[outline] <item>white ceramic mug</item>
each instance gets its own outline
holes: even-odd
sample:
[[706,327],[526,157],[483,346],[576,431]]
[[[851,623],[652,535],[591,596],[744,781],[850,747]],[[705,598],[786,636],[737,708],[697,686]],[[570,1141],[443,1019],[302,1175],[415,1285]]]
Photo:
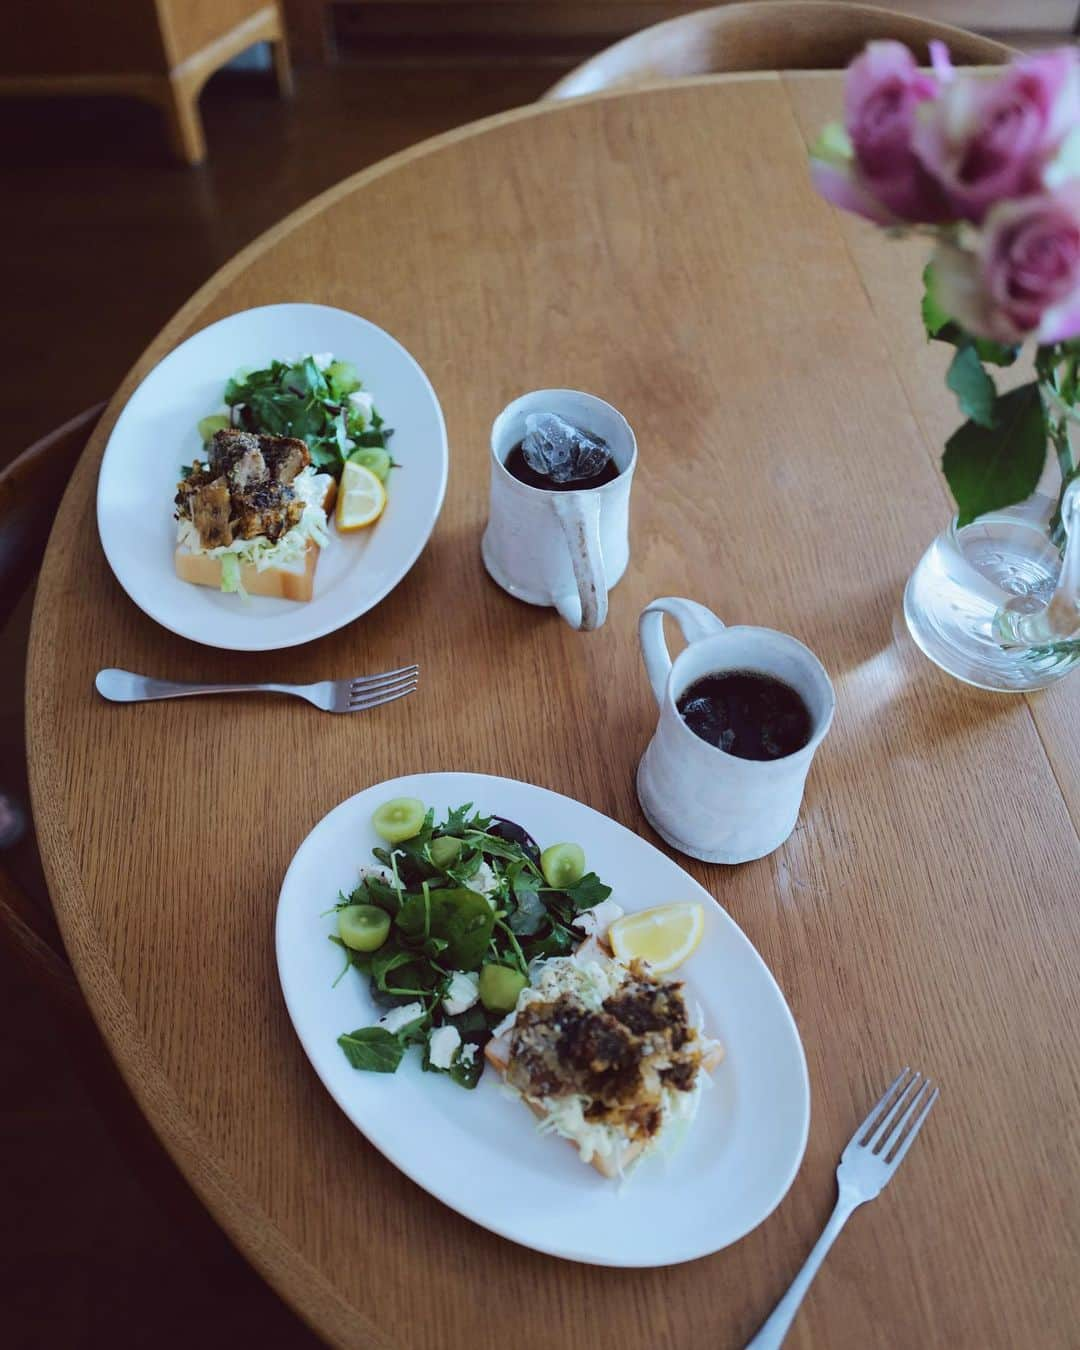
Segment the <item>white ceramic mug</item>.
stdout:
[[[491,577],[512,596],[535,605],[554,606],[571,627],[585,631],[599,628],[607,618],[608,592],[624,574],[629,558],[628,517],[632,478],[636,462],[636,443],[633,431],[622,414],[601,399],[577,390],[538,390],[514,400],[494,421],[491,437],[491,497],[489,522],[482,541],[482,559]],[[602,486],[582,490],[546,491],[518,481],[505,467],[506,456],[525,438],[527,414],[552,413],[606,441],[619,472],[618,477]]]
[[[710,862],[739,863],[765,856],[785,841],[794,829],[811,761],[832,720],[836,699],[830,679],[817,657],[797,639],[774,630],[749,626],[725,626],[707,607],[686,599],[670,597],[653,601],[640,616],[639,633],[645,665],[660,709],[658,727],[637,769],[637,792],[644,815],[669,844],[687,855]],[[722,751],[692,732],[677,709],[677,701],[689,686],[704,676],[724,670],[746,670],[771,675],[789,684],[801,695],[811,716],[811,738],[800,751],[771,761],[750,761]],[[665,613],[677,620],[688,645],[672,663],[664,638],[663,623]]]

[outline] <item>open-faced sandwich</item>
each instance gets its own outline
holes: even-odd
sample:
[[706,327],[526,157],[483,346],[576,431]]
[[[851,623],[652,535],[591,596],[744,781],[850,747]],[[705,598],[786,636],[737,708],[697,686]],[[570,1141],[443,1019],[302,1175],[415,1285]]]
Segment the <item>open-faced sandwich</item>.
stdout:
[[345,951],[349,966],[361,972],[381,1015],[376,1023],[338,1036],[338,1044],[354,1069],[395,1073],[412,1045],[421,1049],[421,1068],[475,1089],[486,1065],[500,1074],[508,1091],[529,1105],[545,1130],[563,1136],[606,1177],[621,1176],[646,1153],[674,1146],[696,1111],[704,1079],[724,1055],[688,1009],[681,984],[663,978],[694,951],[705,929],[703,906],[682,902],[625,915],[576,843],[554,843],[543,850],[519,823],[474,812],[471,803],[450,811],[442,822],[418,799],[398,798],[381,805],[372,820],[386,846],[373,849],[376,866],[364,865],[356,889],[339,895],[330,939]]
[[302,601],[311,600],[319,549],[327,542],[327,517],[337,488],[333,476],[316,472],[305,441],[289,437],[261,435],[233,429],[217,430],[207,447],[207,461],[195,460],[178,486],[175,502],[177,524],[176,573],[184,581],[221,589]]
[[635,959],[628,967],[612,957],[592,938],[574,956],[550,959],[541,965],[531,986],[522,991],[515,1010],[485,1047],[486,1059],[541,1121],[541,1127],[565,1138],[576,1147],[581,1157],[608,1178],[619,1176],[646,1153],[674,1145],[695,1114],[705,1074],[722,1062],[721,1044],[705,1037],[688,1012],[681,983],[653,976],[644,962]]
[[329,542],[328,514],[337,499],[336,526],[342,534],[368,528],[378,520],[387,502],[386,484],[394,464],[387,447],[393,430],[386,426],[352,364],[326,354],[302,356],[291,362],[274,360],[264,369],[239,371],[225,386],[223,410],[199,420],[205,458],[184,469],[174,502],[178,525],[174,567],[182,580],[227,591],[306,601],[312,598],[319,549]]

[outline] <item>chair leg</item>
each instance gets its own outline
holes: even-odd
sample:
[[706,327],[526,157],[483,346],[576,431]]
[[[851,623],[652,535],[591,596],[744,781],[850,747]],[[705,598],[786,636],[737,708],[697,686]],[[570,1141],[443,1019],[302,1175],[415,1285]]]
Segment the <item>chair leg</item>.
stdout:
[[288,41],[283,30],[278,37],[270,41],[271,52],[279,96],[283,98],[291,98],[294,92],[294,81]]
[[199,87],[193,88],[183,81],[170,78],[164,98],[171,144],[175,155],[190,167],[202,162],[206,155],[206,147],[198,101]]

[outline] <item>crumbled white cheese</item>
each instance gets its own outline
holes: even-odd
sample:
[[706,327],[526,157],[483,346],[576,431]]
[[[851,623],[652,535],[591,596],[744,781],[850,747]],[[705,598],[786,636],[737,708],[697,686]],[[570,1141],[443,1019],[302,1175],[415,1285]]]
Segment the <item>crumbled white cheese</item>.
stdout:
[[348,400],[354,410],[362,414],[365,424],[371,419],[373,408],[373,396],[366,391],[358,390],[348,395]]
[[487,896],[496,890],[498,886],[498,880],[493,870],[486,861],[482,861],[476,872],[467,882],[467,887],[474,892]]
[[422,1004],[418,1002],[414,1002],[391,1009],[379,1019],[377,1025],[394,1034],[410,1023],[420,1019],[424,1014],[424,1009]]
[[359,868],[359,876],[361,883],[370,877],[391,886],[394,885],[393,877],[387,868],[381,866],[361,864]]
[[592,908],[584,911],[574,918],[571,926],[588,936],[603,937],[612,923],[623,916],[624,912],[620,905],[608,898]]
[[432,1033],[429,1039],[429,1061],[433,1067],[446,1070],[451,1067],[453,1057],[461,1043],[461,1038],[456,1028],[452,1026],[445,1026],[439,1028]]
[[478,999],[478,977],[457,970],[452,976],[447,992],[442,1001],[446,1012],[451,1015],[463,1013],[474,1005]]
[[459,1057],[459,1061],[464,1067],[469,1067],[473,1064],[476,1054],[476,1045],[470,1042],[463,1045]]

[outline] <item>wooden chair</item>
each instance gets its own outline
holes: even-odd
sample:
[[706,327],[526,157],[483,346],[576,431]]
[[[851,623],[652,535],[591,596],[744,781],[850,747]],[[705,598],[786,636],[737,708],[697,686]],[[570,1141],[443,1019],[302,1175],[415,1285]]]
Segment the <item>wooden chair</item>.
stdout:
[[[2,630],[36,572],[44,552],[51,524],[70,474],[104,408],[104,403],[89,408],[34,444],[0,472],[0,626]],[[0,864],[0,939],[29,969],[65,1022],[73,1016],[77,1025],[89,1020],[51,913],[35,903]]]
[[701,10],[651,26],[607,48],[569,72],[545,93],[544,99],[567,98],[659,80],[684,78],[713,73],[786,69],[839,69],[846,65],[868,41],[889,38],[903,41],[924,58],[928,41],[938,38],[947,44],[956,64],[997,65],[1015,55],[1006,45],[938,22],[888,10],[827,0],[756,0]]
[[277,0],[115,0],[96,4],[86,0],[38,0],[19,7],[18,20],[5,25],[5,40],[0,46],[0,95],[108,94],[132,96],[158,105],[165,114],[175,155],[191,166],[202,161],[207,150],[197,101],[209,77],[252,44],[264,41],[270,44],[278,90],[283,97],[292,93],[292,73],[286,32]]

